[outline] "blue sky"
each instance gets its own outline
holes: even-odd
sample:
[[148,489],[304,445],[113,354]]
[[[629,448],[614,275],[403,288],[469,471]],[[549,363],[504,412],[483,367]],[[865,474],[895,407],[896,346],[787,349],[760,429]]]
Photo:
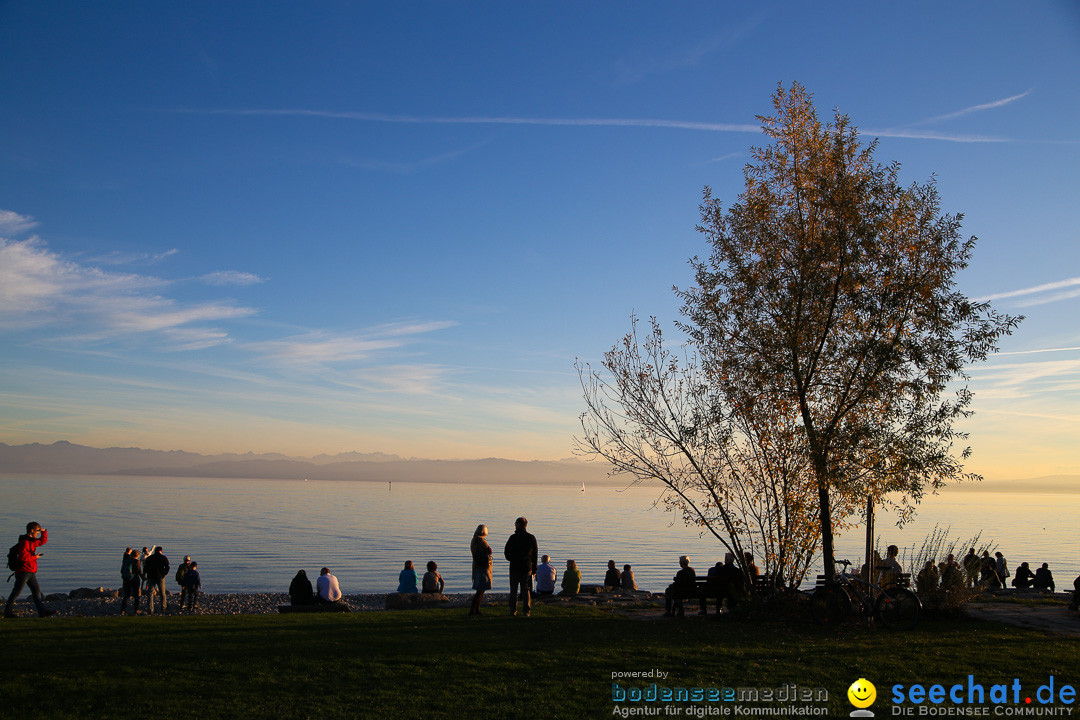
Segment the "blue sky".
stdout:
[[201,451],[386,452],[407,456],[551,459],[569,456],[582,405],[574,358],[595,362],[628,329],[631,313],[674,321],[679,307],[670,287],[689,283],[688,258],[709,250],[694,228],[703,185],[728,202],[738,197],[750,146],[764,142],[754,116],[768,112],[777,83],[803,82],[824,115],[839,107],[869,137],[880,137],[879,161],[901,161],[906,182],[936,177],[946,211],[965,213],[964,232],[981,238],[961,289],[1029,319],[992,362],[974,369],[973,470],[1004,478],[1080,472],[1080,322],[1080,182],[1080,7],[1071,2],[847,3],[366,3],[327,0],[304,3],[146,3],[0,2],[0,442],[73,442]]

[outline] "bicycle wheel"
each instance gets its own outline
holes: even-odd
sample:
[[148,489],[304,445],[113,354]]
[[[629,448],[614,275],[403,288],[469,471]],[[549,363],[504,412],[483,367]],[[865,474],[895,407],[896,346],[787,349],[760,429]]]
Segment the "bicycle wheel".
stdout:
[[811,616],[815,622],[822,625],[833,626],[848,618],[852,612],[851,600],[844,589],[837,585],[818,587],[811,595],[810,602]]
[[888,588],[882,592],[876,603],[876,614],[882,625],[893,630],[909,630],[918,623],[921,613],[921,602],[916,594],[910,590],[901,588]]

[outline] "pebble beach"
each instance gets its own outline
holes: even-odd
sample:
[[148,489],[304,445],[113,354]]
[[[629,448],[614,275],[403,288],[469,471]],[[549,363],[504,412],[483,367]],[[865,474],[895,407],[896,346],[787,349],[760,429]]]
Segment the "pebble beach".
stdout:
[[[290,604],[288,593],[201,593],[194,612],[180,611],[178,594],[169,593],[165,615],[256,615],[277,614],[279,606]],[[112,591],[107,589],[88,590],[102,595],[97,597],[73,598],[68,594],[60,593],[46,596],[46,607],[55,611],[57,617],[107,617],[120,615],[121,600],[111,595]],[[579,595],[573,598],[553,597],[533,601],[545,603],[565,603],[579,605],[603,605],[636,602],[651,599],[655,602],[658,597],[646,592],[629,594]],[[353,594],[342,596],[351,611],[382,611],[386,609],[387,594]],[[509,598],[508,593],[489,593],[484,596],[484,609],[491,607],[491,612],[504,611]],[[446,601],[435,606],[446,608],[468,608],[472,597],[471,593],[445,595]],[[25,592],[17,601],[14,608],[16,614],[27,618],[36,616],[36,610]],[[143,597],[140,603],[139,616],[151,616],[146,610],[148,601]],[[160,605],[156,602],[154,616],[161,616]]]

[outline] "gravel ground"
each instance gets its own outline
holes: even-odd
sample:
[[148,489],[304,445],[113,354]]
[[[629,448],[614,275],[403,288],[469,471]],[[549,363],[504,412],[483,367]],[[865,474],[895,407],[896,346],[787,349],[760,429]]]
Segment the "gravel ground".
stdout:
[[[287,605],[289,601],[288,593],[230,593],[212,594],[200,593],[193,615],[243,615],[276,614],[280,605]],[[120,615],[121,600],[117,597],[98,597],[72,600],[62,593],[46,597],[46,606],[60,617],[103,617]],[[613,594],[597,595],[580,595],[575,598],[551,598],[533,602],[564,603],[580,605],[615,605],[650,598],[650,593],[640,593],[633,596]],[[355,594],[342,597],[352,611],[385,611],[387,595],[383,594]],[[25,591],[15,604],[14,612],[21,617],[32,617],[37,613]],[[468,608],[473,594],[446,594],[448,602],[444,607]],[[505,607],[510,596],[506,593],[488,593],[484,597],[485,610],[492,606]],[[188,614],[179,611],[179,595],[169,592],[166,615]],[[145,595],[140,602],[139,616],[148,615]],[[160,604],[155,602],[156,615],[160,615]],[[655,603],[657,596],[651,596]]]
[[[289,605],[288,593],[234,593],[212,594],[200,593],[193,615],[240,615],[277,614],[279,605]],[[56,611],[56,616],[83,617],[99,617],[120,615],[121,600],[114,596],[82,599],[46,599],[46,607]],[[372,611],[385,609],[386,596],[382,594],[362,594],[358,595],[345,595],[343,599],[353,611]],[[15,614],[26,617],[35,615],[35,608],[25,594],[15,604]],[[446,596],[450,602],[449,607],[468,607],[472,594],[455,594]],[[179,594],[169,594],[166,615],[188,614],[179,610]],[[147,615],[147,602],[144,596],[140,602],[139,615]],[[155,614],[160,616],[160,605],[155,596]],[[488,594],[484,600],[499,600],[499,596]],[[507,596],[503,595],[500,601],[505,601]],[[129,599],[128,612],[132,605]]]

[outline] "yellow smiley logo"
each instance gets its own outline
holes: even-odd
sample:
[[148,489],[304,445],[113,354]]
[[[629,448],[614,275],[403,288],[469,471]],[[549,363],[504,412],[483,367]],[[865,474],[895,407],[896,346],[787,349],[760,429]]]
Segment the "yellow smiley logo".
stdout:
[[862,709],[866,708],[873,704],[876,698],[876,688],[871,682],[864,678],[860,678],[851,685],[848,690],[848,699],[854,707]]

